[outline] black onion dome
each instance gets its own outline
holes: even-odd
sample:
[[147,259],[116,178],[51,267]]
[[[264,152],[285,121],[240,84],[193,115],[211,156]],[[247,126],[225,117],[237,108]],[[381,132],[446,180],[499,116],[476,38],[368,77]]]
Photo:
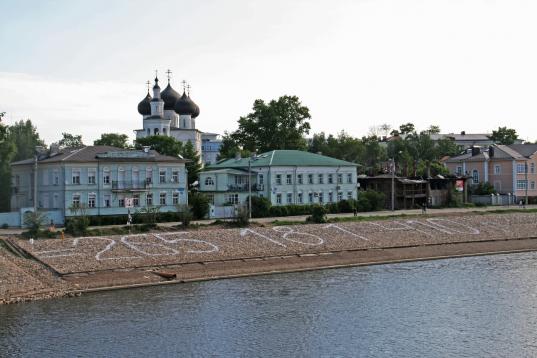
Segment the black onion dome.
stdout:
[[196,106],[194,102],[187,96],[185,92],[183,94],[177,101],[174,108],[175,112],[179,114],[180,115],[189,115],[193,116],[196,112]]
[[164,109],[167,110],[174,110],[175,105],[178,100],[179,100],[180,96],[180,94],[175,91],[171,86],[169,83],[166,88],[161,92],[161,97],[164,102]]
[[152,98],[149,93],[148,93],[144,99],[138,104],[138,112],[142,115],[150,115],[151,113],[151,108],[150,103]]
[[[200,109],[198,105],[194,102],[191,100],[195,107],[195,110],[193,114],[192,113],[192,118],[196,118],[198,117],[200,113]],[[190,100],[190,97],[189,98]]]

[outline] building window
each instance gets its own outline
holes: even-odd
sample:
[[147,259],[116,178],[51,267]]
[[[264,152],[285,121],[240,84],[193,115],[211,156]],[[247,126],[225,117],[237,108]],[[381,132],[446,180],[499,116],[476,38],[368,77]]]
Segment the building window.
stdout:
[[96,172],[93,168],[93,170],[88,170],[88,184],[96,184]]
[[319,195],[319,203],[321,203],[321,205],[324,201],[324,194],[323,192],[319,192],[318,197]]
[[495,165],[494,168],[494,174],[496,175],[500,175],[501,173],[501,165]]
[[152,206],[153,204],[153,195],[152,193],[148,193],[146,196],[146,205],[148,206]]
[[72,173],[72,184],[80,184],[80,170],[73,170]]
[[302,193],[298,193],[297,196],[297,202],[300,204],[304,203],[303,202],[303,195]]
[[277,204],[281,204],[282,202],[282,195],[283,194],[280,193],[276,194],[276,202]]
[[205,181],[205,185],[207,186],[211,186],[214,185],[214,182],[212,177],[206,177]]
[[333,184],[333,174],[328,174],[328,184]]
[[111,207],[111,196],[109,195],[104,195],[103,199],[104,207],[109,207],[107,208]]
[[226,197],[226,201],[229,205],[230,204],[234,205],[239,203],[239,199],[238,194],[228,194]]
[[334,193],[330,192],[328,194],[328,201],[329,203],[333,202],[333,194]]
[[103,171],[103,184],[110,184],[110,173],[109,169],[105,168]]
[[530,166],[530,170],[531,174],[534,174],[535,172],[535,163],[531,163]]
[[324,175],[322,174],[318,174],[318,182],[319,184],[323,184],[324,182]]
[[354,192],[350,191],[347,193],[347,200],[352,200],[353,198],[353,193]]
[[309,203],[313,203],[314,201],[314,196],[312,192],[311,191],[308,195],[308,199]]
[[172,170],[172,182],[174,183],[178,183],[179,181],[179,172],[178,170],[174,170],[173,172]]
[[299,185],[302,185],[303,183],[303,174],[298,174],[297,177],[297,181]]
[[159,173],[159,183],[166,183],[166,170],[164,169],[165,170],[160,170]]
[[352,184],[353,182],[352,173],[348,173],[347,176],[347,183]]
[[72,205],[75,209],[76,208],[80,207],[80,194],[73,194],[72,197]]
[[59,208],[59,196],[58,194],[54,194],[53,197],[53,202],[52,207],[55,208]]
[[308,184],[313,184],[313,174],[308,174]]
[[526,180],[517,180],[517,183],[516,184],[517,190],[525,190],[526,188],[526,182],[527,184]]
[[475,168],[472,172],[473,183],[476,184],[480,183],[479,182],[479,173]]
[[55,185],[59,185],[59,174],[58,170],[55,169],[53,172],[53,184]]
[[259,174],[258,179],[258,183],[261,185],[265,184],[264,183],[264,178],[263,174]]
[[159,204],[162,205],[166,205],[166,194],[165,192],[161,192],[159,196]]
[[462,176],[462,173],[463,167],[461,166],[457,166],[456,170],[456,174],[460,176],[461,174]]
[[140,194],[133,194],[133,205],[134,207],[138,207],[140,204]]
[[342,184],[343,182],[343,176],[342,174],[338,174],[337,178],[338,182],[338,184]]
[[152,168],[147,168],[146,171],[146,182],[147,184],[151,184],[152,182]]
[[287,185],[291,185],[292,183],[292,176],[291,174],[287,174],[286,177],[286,183]]
[[91,208],[95,208],[96,206],[96,197],[95,193],[92,193],[88,194],[88,207]]
[[49,197],[48,193],[46,193],[42,195],[42,203],[40,203],[40,207],[44,208],[48,208],[49,204]]
[[179,204],[179,193],[177,192],[173,192],[172,197],[172,204],[175,205]]
[[121,207],[125,207],[125,198],[123,197],[119,197],[118,200],[118,206]]
[[517,172],[518,174],[525,173],[526,171],[526,165],[524,163],[521,163],[517,164]]
[[214,194],[206,194],[206,196],[210,204],[214,205]]
[[282,181],[281,174],[277,174],[276,177],[276,183],[277,185],[281,185]]
[[49,171],[45,170],[43,172],[43,185],[48,185],[48,172]]
[[338,192],[337,195],[337,200],[338,202],[343,200],[343,192]]
[[292,204],[293,197],[292,193],[287,193],[287,204]]

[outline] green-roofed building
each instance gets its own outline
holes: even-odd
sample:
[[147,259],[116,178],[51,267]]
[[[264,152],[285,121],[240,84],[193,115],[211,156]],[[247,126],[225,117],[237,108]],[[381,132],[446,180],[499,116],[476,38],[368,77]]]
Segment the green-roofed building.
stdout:
[[[249,193],[249,181],[251,185],[252,196],[264,197],[270,200],[273,205],[303,205],[332,203],[346,199],[356,199],[357,193],[357,164],[313,153],[295,150],[275,150],[252,157],[226,159],[209,166],[200,175],[200,190],[208,196],[213,206],[211,213],[211,217],[222,217],[225,210],[220,208],[246,204]],[[251,180],[248,179],[250,169]]]

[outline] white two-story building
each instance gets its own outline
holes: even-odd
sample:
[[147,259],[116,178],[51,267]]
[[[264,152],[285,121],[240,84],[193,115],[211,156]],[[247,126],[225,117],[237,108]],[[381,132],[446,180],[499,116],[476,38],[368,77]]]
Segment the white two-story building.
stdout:
[[[248,199],[250,182],[252,196],[266,197],[273,205],[300,205],[333,203],[343,200],[357,198],[357,164],[313,153],[295,150],[274,150],[249,158],[234,158],[221,161],[214,165],[208,166],[206,171],[200,172],[200,191],[205,193],[215,207],[245,204]],[[251,179],[247,180],[250,173]]]

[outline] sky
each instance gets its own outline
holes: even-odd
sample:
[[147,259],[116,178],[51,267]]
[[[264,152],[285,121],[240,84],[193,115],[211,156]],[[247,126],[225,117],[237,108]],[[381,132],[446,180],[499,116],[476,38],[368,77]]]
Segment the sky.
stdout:
[[444,133],[465,131],[469,133],[490,132],[500,126],[515,128],[522,139],[537,140],[537,1],[409,0],[264,0],[86,1],[78,0],[50,1],[0,0],[0,112],[6,112],[7,124],[29,117],[47,143],[59,140],[62,132],[81,134],[86,145],[107,132],[128,134],[133,139],[133,129],[143,128],[136,104],[146,95],[146,81],[153,78],[156,68],[162,81],[168,68],[172,71],[172,86],[179,92],[183,78],[191,84],[191,96],[202,111],[195,124],[202,131],[221,133],[236,129],[238,118],[249,113],[255,99],[271,100],[283,95],[296,95],[310,109],[312,133],[324,132],[336,134],[342,130],[353,136],[367,135],[371,127],[386,123],[394,127],[412,121],[418,129],[426,129],[430,124],[439,125]]

